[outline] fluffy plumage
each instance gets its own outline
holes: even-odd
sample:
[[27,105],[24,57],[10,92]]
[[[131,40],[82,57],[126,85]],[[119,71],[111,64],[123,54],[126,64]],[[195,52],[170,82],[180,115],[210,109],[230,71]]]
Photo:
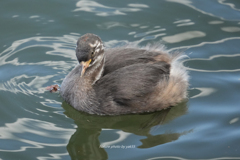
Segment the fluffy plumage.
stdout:
[[[114,115],[134,113],[151,112],[160,110],[176,104],[187,98],[188,76],[186,71],[180,62],[181,58],[181,54],[171,54],[166,52],[161,45],[148,46],[144,48],[140,48],[135,46],[128,46],[104,50],[101,39],[97,36],[92,34],[86,34],[79,39],[77,43],[76,55],[80,64],[75,67],[65,78],[62,83],[60,92],[65,101],[74,107],[75,109],[86,112],[90,114],[107,115]],[[82,77],[81,74],[83,67],[83,63],[91,59],[92,61]]]

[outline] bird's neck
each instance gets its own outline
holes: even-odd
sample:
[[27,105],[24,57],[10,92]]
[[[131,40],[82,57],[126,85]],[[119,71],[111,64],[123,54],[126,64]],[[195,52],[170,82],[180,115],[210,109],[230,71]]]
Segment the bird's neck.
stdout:
[[88,81],[87,83],[91,84],[91,85],[95,84],[95,82],[101,78],[104,70],[105,58],[103,54],[100,58],[99,56],[99,60],[98,58],[95,63],[91,64],[93,65],[89,67],[84,75],[84,79]]

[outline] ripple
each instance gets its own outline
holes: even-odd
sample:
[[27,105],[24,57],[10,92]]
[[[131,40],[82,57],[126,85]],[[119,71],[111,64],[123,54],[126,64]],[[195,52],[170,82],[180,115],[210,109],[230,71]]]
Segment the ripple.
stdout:
[[129,7],[144,8],[149,8],[149,6],[145,4],[133,3],[135,4],[128,4]]
[[[43,93],[42,87],[48,83],[50,79],[56,78],[63,77],[62,73],[67,73],[69,69],[74,66],[72,60],[76,61],[74,51],[76,40],[77,42],[78,37],[71,35],[66,35],[62,37],[33,37],[21,40],[16,41],[8,48],[3,51],[0,55],[1,56],[0,63],[0,75],[2,75],[0,79],[0,90],[13,92],[14,93],[20,92],[28,95],[32,95],[35,93]],[[65,61],[67,57],[70,61]]]
[[239,121],[239,120],[238,116],[237,118],[232,118],[234,119],[230,120],[229,124],[231,124],[235,123]]
[[199,94],[192,97],[190,98],[195,98],[208,96],[216,92],[216,89],[214,88],[205,88],[201,87],[203,88],[194,88],[200,91],[200,93]]
[[177,27],[188,26],[196,24],[193,22],[190,22],[188,23],[178,24]]
[[[2,111],[4,115],[8,115],[9,118],[4,119],[8,121],[16,120],[16,117],[27,117],[31,118],[33,117],[52,121],[53,117],[55,121],[64,117],[61,105],[62,101],[58,94],[51,94],[45,91],[45,87],[54,84],[59,84],[65,76],[77,63],[74,51],[76,42],[80,34],[75,34],[71,33],[71,35],[65,35],[61,37],[46,37],[42,36],[32,37],[20,40],[14,41],[11,46],[7,48],[2,52],[0,54],[0,91],[2,96],[5,100],[4,104],[8,104],[9,108],[3,108]],[[21,146],[25,146],[25,144],[21,144],[17,141],[15,142]],[[34,135],[30,135],[30,137],[34,137]]]
[[192,25],[196,24],[193,22],[192,23],[190,19],[185,19],[183,20],[179,20],[172,23],[177,24],[177,27],[186,26]]
[[215,41],[207,42],[202,42],[199,44],[191,45],[187,46],[183,46],[175,48],[169,49],[169,51],[174,51],[182,49],[184,50],[192,48],[196,48],[201,47],[205,45],[214,45],[214,44],[216,45],[221,43],[225,43],[229,42],[227,43],[232,43],[236,41],[239,41],[240,39],[240,37],[228,37],[230,38],[226,38]]
[[130,12],[138,12],[142,10],[142,8],[148,8],[148,5],[144,4],[128,4],[129,7],[124,8],[112,7],[104,5],[94,1],[85,0],[81,0],[76,3],[76,6],[78,8],[72,11],[74,12],[82,11],[94,13],[98,16],[106,16],[123,15],[128,15],[125,13]]
[[[138,33],[134,35],[134,38],[142,37],[153,33],[165,31],[167,29],[163,28],[162,29],[158,29],[149,31],[142,33]],[[155,34],[155,36],[156,36],[156,35]]]
[[239,11],[240,11],[240,8],[237,8],[235,4],[234,3],[230,3],[228,0],[226,3],[226,0],[218,0],[219,3],[230,7],[234,10]]
[[[8,124],[7,123],[5,127],[0,127],[0,137],[1,141],[4,140],[8,140],[4,143],[0,143],[0,151],[13,152],[20,152],[24,151],[29,148],[43,148],[47,146],[66,146],[67,143],[70,136],[76,130],[72,129],[66,129],[58,127],[55,124],[48,122],[37,120],[26,118],[19,118],[16,122]],[[11,145],[11,141],[8,141],[10,140],[14,141],[14,145]]]
[[120,142],[121,142],[128,138],[131,134],[132,133],[128,133],[121,131],[117,131],[116,133],[120,136],[115,140],[101,143],[101,146],[109,146],[117,144]]
[[208,22],[209,24],[214,25],[219,24],[223,24],[225,22],[221,21],[212,21]]
[[48,155],[50,156],[38,156],[37,159],[41,160],[56,159],[63,159],[68,158],[68,154],[69,155],[66,151],[66,153],[62,153],[56,154],[52,153]]
[[28,18],[32,19],[39,18],[41,16],[37,15],[33,15]]
[[223,27],[220,29],[226,32],[240,32],[240,27]]
[[[205,72],[236,72],[240,71],[240,64],[238,63],[240,60],[240,54],[233,54],[231,55],[215,55],[205,59],[206,58],[194,58],[186,60],[184,61],[189,63],[187,64],[190,66],[192,67],[187,69],[196,71]],[[227,61],[228,63],[225,62]]]
[[16,53],[29,48],[38,47],[51,48],[54,50],[46,52],[46,54],[56,55],[65,57],[70,58],[76,58],[72,56],[72,51],[75,46],[76,45],[72,45],[75,44],[78,38],[79,37],[65,35],[67,36],[61,37],[33,37],[21,40],[16,41],[8,48],[1,53],[0,54],[1,58],[0,60],[1,64],[6,64],[7,62],[8,64],[7,59],[12,56],[16,56]]
[[175,24],[184,23],[188,23],[192,20],[188,19],[181,19],[183,20],[178,20],[172,23],[174,23]]
[[13,15],[12,18],[16,18],[20,16],[18,15]]
[[196,38],[204,37],[207,35],[203,32],[199,31],[190,31],[186,32],[180,33],[170,36],[166,36],[162,38],[165,42],[170,43],[177,43],[188,40]]
[[136,34],[136,32],[129,32],[128,35],[132,35]]
[[96,25],[100,28],[105,29],[110,29],[116,27],[127,27],[127,25],[123,23],[117,22],[107,22],[105,23]]
[[[223,0],[213,1],[208,1],[190,0],[166,0],[169,2],[173,2],[182,4],[187,6],[201,13],[212,17],[216,17],[222,19],[232,20],[237,21],[239,20],[240,14],[239,10],[232,6],[234,6],[234,4],[228,3],[222,3],[224,2]],[[215,8],[211,7],[213,6],[217,7]],[[224,10],[224,12],[221,11]]]
[[132,24],[129,26],[135,27],[139,27],[141,25],[139,24]]

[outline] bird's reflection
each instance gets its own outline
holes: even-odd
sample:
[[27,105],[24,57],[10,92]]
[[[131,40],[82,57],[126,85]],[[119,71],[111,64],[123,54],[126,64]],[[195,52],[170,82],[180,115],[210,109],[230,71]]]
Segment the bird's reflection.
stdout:
[[142,145],[135,147],[142,148],[149,148],[166,143],[176,140],[184,133],[174,133],[155,135],[150,135],[150,130],[154,127],[162,125],[186,113],[187,109],[186,102],[182,103],[177,106],[158,112],[145,114],[132,115],[110,116],[103,116],[91,115],[77,111],[66,103],[64,101],[62,105],[65,110],[64,114],[73,119],[78,127],[77,128],[75,133],[71,137],[67,146],[67,149],[72,159],[108,159],[108,155],[104,148],[100,147],[99,135],[101,134],[102,129],[115,129],[141,136],[147,137],[141,140]]

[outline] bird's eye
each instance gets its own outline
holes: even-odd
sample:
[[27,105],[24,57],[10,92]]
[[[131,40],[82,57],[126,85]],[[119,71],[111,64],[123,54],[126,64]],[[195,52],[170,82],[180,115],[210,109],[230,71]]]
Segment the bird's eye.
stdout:
[[94,47],[91,53],[92,57],[93,56],[95,55],[95,51],[96,47]]

